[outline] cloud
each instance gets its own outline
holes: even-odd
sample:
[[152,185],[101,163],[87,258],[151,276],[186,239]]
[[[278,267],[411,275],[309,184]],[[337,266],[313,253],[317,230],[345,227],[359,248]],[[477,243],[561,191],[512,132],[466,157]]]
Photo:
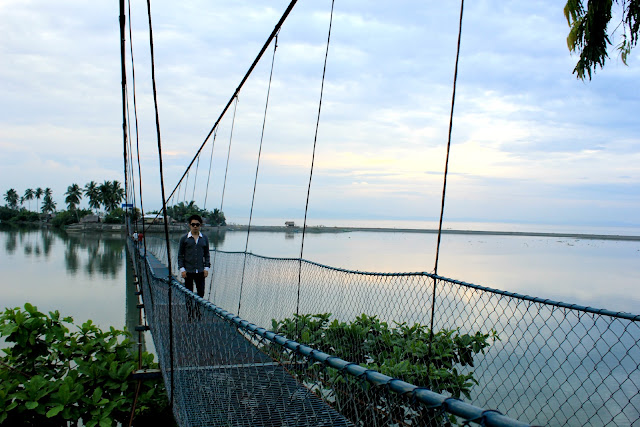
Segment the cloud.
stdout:
[[[263,143],[256,198],[257,211],[272,216],[299,211],[304,207],[314,141],[316,152],[310,207],[316,215],[409,218],[438,216],[448,136],[459,5],[435,2],[391,4],[359,1],[336,4],[318,130],[316,126],[329,20],[329,5],[310,2],[297,4],[279,35],[270,90],[268,86],[273,44],[267,51],[241,92],[231,139],[232,106],[220,123],[212,156],[210,139],[181,189],[182,198],[194,193],[198,203],[218,204],[225,184],[225,210],[247,216],[253,190],[259,144]],[[446,216],[490,221],[637,222],[640,143],[634,111],[639,110],[638,61],[633,54],[628,68],[613,57],[591,82],[577,81],[571,71],[577,58],[569,55],[565,40],[568,28],[560,6],[551,1],[531,3],[481,1],[465,6],[457,91],[452,130]],[[28,2],[8,1],[0,5],[0,54],[5,65],[0,71],[0,191],[50,185],[60,206],[67,185],[122,178],[122,118],[118,10],[111,4],[64,1],[53,4],[35,0]],[[289,1],[266,3],[246,1],[215,7],[207,1],[152,4],[157,92],[166,187],[174,189]],[[152,93],[146,4],[133,3],[132,12],[138,139],[135,135],[132,68],[127,51],[129,113],[132,142],[139,144],[146,209],[159,208],[160,200],[156,127]],[[227,151],[231,140],[231,155],[227,169]],[[270,100],[265,119],[267,89]]]

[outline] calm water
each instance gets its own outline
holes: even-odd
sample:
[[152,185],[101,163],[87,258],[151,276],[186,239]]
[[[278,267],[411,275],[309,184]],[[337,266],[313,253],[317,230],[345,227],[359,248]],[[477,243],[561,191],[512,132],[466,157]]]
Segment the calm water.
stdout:
[[0,308],[23,306],[28,301],[44,312],[58,310],[64,315],[71,315],[77,324],[91,319],[103,329],[113,326],[120,329],[127,325],[130,329],[137,324],[135,307],[136,303],[132,295],[130,270],[127,265],[124,241],[120,235],[79,235],[41,228],[13,228],[1,227],[0,232],[0,271],[2,278],[0,285]]
[[[438,274],[484,286],[601,308],[638,313],[640,307],[640,242],[560,238],[454,235],[443,235]],[[80,322],[90,318],[102,327],[114,326],[121,329],[127,322],[127,266],[124,242],[119,235],[68,234],[54,230],[35,228],[17,229],[4,227],[0,231],[0,270],[3,279],[0,285],[0,308],[22,306],[28,301],[44,311],[56,309]],[[303,257],[322,264],[363,271],[397,272],[433,270],[436,239],[435,234],[352,232],[307,234]],[[249,237],[249,250],[256,254],[278,257],[299,257],[301,234],[254,232]],[[246,232],[232,231],[211,240],[220,250],[243,251],[246,243]]]
[[[640,241],[593,240],[566,238],[444,234],[442,238],[438,271],[439,275],[488,287],[561,301],[614,310],[640,313]],[[437,235],[424,233],[364,232],[309,234],[305,238],[303,258],[327,265],[360,271],[399,272],[433,271]],[[252,253],[269,256],[296,258],[300,256],[301,233],[278,233],[256,232],[250,235],[248,248]],[[227,232],[219,246],[222,250],[243,251],[246,243],[246,232]]]

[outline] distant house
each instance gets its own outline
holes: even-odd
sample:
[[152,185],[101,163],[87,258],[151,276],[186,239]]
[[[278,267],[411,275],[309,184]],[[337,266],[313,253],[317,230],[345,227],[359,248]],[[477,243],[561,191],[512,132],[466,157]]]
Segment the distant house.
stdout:
[[285,221],[285,226],[290,227],[295,227],[295,222],[293,221]]
[[98,223],[100,222],[100,218],[98,215],[92,214],[90,214],[85,216],[80,219],[80,223]]
[[[163,219],[163,215],[150,214],[144,216],[144,224],[162,224],[164,223]],[[170,216],[167,216],[168,220],[168,223],[171,224],[175,222]]]

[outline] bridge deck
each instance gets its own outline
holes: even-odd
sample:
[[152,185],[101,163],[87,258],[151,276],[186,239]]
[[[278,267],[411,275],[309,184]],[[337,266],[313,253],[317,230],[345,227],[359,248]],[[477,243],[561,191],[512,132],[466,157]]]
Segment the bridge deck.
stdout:
[[[170,324],[168,315],[159,315],[168,313],[168,301],[153,289],[154,296],[144,303],[153,305],[155,323],[150,326],[155,340],[166,342],[169,328],[173,327],[173,349],[174,413],[180,426],[297,426],[353,426],[350,422],[287,372],[286,368],[264,353],[232,324],[217,315],[184,292],[173,292],[178,295],[172,300],[172,316],[174,321]],[[147,254],[152,273],[157,277],[168,277],[167,266],[151,254]],[[155,346],[169,349],[168,345],[158,342]]]

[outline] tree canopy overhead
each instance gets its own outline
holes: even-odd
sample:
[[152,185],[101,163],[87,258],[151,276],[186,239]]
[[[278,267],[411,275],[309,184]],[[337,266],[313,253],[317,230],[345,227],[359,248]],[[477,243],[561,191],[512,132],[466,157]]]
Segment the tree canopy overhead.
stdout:
[[[579,59],[573,72],[582,80],[587,76],[591,79],[592,70],[595,74],[597,66],[604,67],[605,60],[608,56],[607,50],[612,43],[611,38],[615,37],[620,40],[616,47],[624,64],[627,65],[627,59],[630,52],[637,44],[640,21],[640,0],[567,0],[564,10],[564,14],[570,27],[567,43],[570,51],[579,53]],[[607,30],[613,15],[614,3],[620,7],[620,22],[613,26],[611,31]],[[619,32],[619,36],[616,36],[615,32]]]

